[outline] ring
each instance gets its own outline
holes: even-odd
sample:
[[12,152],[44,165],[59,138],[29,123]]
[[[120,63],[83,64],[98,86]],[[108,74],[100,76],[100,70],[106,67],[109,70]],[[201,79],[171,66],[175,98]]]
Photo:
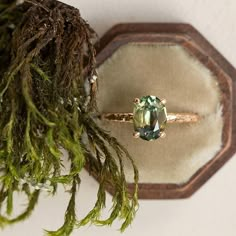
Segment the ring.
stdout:
[[150,141],[155,140],[159,138],[163,138],[166,136],[165,129],[167,123],[197,123],[200,119],[200,115],[193,113],[170,113],[167,115],[166,103],[166,99],[159,99],[157,96],[144,96],[140,98],[134,98],[134,106],[133,113],[104,113],[101,115],[101,119],[106,120],[120,122],[126,122],[133,123],[135,131],[133,135],[136,138],[141,138],[145,140]]

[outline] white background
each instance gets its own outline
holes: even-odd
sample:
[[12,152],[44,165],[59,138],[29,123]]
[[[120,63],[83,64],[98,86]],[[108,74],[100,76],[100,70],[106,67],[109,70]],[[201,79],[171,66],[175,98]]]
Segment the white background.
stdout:
[[[79,8],[83,17],[90,23],[100,36],[112,26],[117,23],[122,22],[183,22],[192,24],[236,67],[236,0],[137,0],[64,0],[63,2],[73,5]],[[126,236],[141,236],[145,235],[152,236],[236,236],[236,157],[234,157],[196,193],[190,199],[184,200],[166,200],[140,201],[140,208],[136,218],[132,225],[123,235]],[[40,203],[30,219],[17,225],[5,229],[0,235],[7,236],[43,236],[42,228],[51,229],[55,229],[60,226],[63,220],[63,215],[68,198],[62,188],[55,198],[51,198],[41,197]],[[83,171],[82,176],[82,183],[77,200],[78,216],[83,216],[92,206],[96,197],[97,183]],[[94,226],[86,227],[74,232],[73,235],[94,236],[116,236],[120,235],[117,224],[110,228],[92,227]]]

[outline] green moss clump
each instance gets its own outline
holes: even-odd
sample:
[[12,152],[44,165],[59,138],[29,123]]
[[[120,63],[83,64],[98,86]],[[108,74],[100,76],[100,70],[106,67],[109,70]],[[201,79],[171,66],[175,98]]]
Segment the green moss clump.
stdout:
[[[84,83],[86,79],[90,80],[96,73],[95,49],[92,42],[96,35],[92,28],[81,18],[79,10],[54,0],[31,0],[19,5],[14,1],[2,0],[0,4],[0,158],[0,226],[4,226],[21,221],[29,217],[38,201],[40,193],[44,190],[50,191],[52,195],[56,193],[58,184],[69,186],[71,197],[65,215],[64,225],[56,231],[47,231],[47,235],[60,236],[68,236],[74,228],[91,223],[101,225],[111,225],[115,219],[120,218],[123,222],[121,228],[122,232],[132,221],[137,209],[137,192],[138,172],[130,155],[119,143],[116,139],[100,128],[90,114],[96,109],[95,89],[91,89],[90,95],[85,92]],[[75,207],[75,198],[81,181],[79,174],[85,166],[96,176],[100,183],[95,206],[82,221],[77,219]],[[11,218],[14,208],[14,192],[26,194],[28,200],[28,204],[24,212],[17,217]],[[128,158],[133,166],[134,174],[135,189],[133,193],[128,192],[123,165],[123,158]],[[110,216],[106,220],[99,218],[106,202],[105,186],[111,186],[114,192],[113,204]],[[70,167],[69,173],[63,174],[64,169],[61,149],[67,150]],[[83,136],[87,137],[87,143],[83,142]]]

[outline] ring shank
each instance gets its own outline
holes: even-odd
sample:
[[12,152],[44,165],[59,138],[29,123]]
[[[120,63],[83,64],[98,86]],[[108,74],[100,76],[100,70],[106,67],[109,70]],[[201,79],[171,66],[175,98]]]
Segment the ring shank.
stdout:
[[[167,119],[167,123],[195,123],[199,121],[200,120],[200,116],[198,114],[192,113],[168,113]],[[132,123],[133,121],[133,113],[104,113],[101,115],[101,119],[106,120],[118,122]]]

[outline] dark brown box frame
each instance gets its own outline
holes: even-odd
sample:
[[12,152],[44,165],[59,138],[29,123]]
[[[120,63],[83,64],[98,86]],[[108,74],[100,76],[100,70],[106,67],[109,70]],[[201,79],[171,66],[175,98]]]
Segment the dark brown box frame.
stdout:
[[[109,57],[121,46],[130,42],[166,42],[175,43],[181,45],[186,49],[202,63],[214,73],[219,83],[220,90],[221,90],[223,110],[223,119],[224,121],[222,139],[222,148],[215,157],[194,174],[189,181],[181,185],[173,184],[160,184],[139,183],[139,199],[169,199],[186,198],[190,196],[196,191],[233,156],[236,151],[236,71],[232,65],[191,25],[187,24],[171,23],[129,23],[127,24],[120,24],[115,26],[106,33],[101,39],[97,47],[97,66],[101,65]],[[133,184],[128,185],[130,191],[133,191]],[[113,193],[111,187],[106,189],[111,193]]]

